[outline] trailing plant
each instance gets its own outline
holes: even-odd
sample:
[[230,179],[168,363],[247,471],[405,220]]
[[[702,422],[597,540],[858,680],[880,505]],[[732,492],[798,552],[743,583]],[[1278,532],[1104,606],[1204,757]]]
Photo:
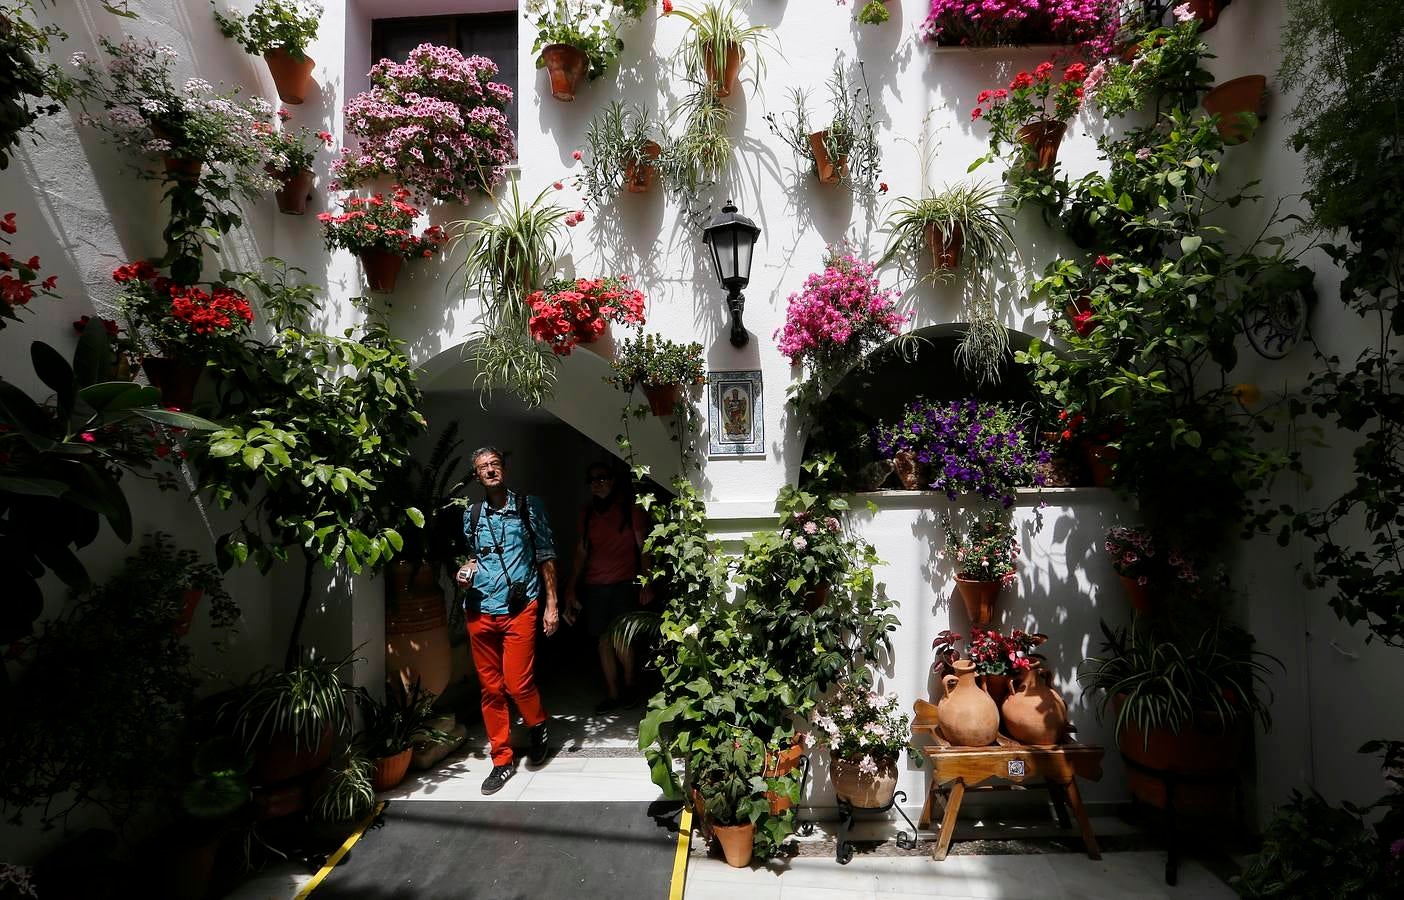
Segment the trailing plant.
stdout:
[[1047,636],[1043,634],[1031,634],[1013,628],[1008,636],[996,630],[986,630],[973,625],[968,650],[969,658],[975,665],[976,673],[983,676],[1009,676],[1029,671],[1035,659],[1033,649],[1047,641]]
[[1011,507],[1015,489],[1029,485],[1042,486],[1042,476],[1035,464],[1047,462],[1048,451],[1031,449],[1025,433],[1026,427],[1020,415],[1007,406],[970,399],[931,404],[919,398],[908,405],[900,423],[880,426],[873,432],[880,454],[893,460],[899,452],[911,452],[920,466],[931,466],[930,489],[944,491],[951,501],[966,493]]
[[678,53],[688,79],[701,86],[719,80],[725,71],[729,48],[738,47],[757,82],[764,77],[764,60],[760,51],[770,43],[771,35],[767,26],[743,25],[739,20],[739,3],[735,0],[722,0],[704,6],[695,12],[679,8],[670,3],[664,8],[664,16],[676,15],[691,25]]
[[[50,275],[39,281],[40,259],[36,254],[24,261],[0,250],[0,331],[6,327],[6,320],[19,321],[18,309],[25,306],[37,295],[55,298],[60,297],[55,291],[58,276]],[[8,212],[0,220],[0,234],[15,234],[18,229],[15,212]],[[0,235],[0,243],[11,247],[12,241]]]
[[663,146],[656,138],[662,136],[662,127],[652,120],[646,108],[640,104],[625,105],[616,99],[590,120],[585,139],[589,158],[584,162],[583,189],[588,204],[597,209],[609,202],[625,185],[626,173],[633,167],[655,164],[656,156]]
[[[959,240],[963,247],[960,264],[979,275],[1008,254],[1013,243],[1008,212],[1003,208],[1001,191],[996,187],[983,184],[963,185],[950,186],[936,194],[919,198],[901,197],[894,201],[894,209],[886,218],[882,230],[889,235],[886,247],[877,265],[884,266],[900,257],[904,263],[915,267],[911,260],[929,248],[932,230],[946,244]],[[928,276],[938,281],[953,277],[956,270],[933,265]]]
[[920,28],[923,38],[940,46],[969,46],[976,47],[1049,43],[1083,44],[1094,54],[1104,53],[1110,49],[1117,25],[1111,4],[1103,0],[955,0],[930,0],[930,12]]
[[227,16],[221,14],[211,0],[214,18],[222,34],[240,44],[249,54],[260,55],[280,48],[296,59],[304,59],[306,49],[315,39],[324,11],[323,4],[314,0],[258,0],[248,15],[235,10]]
[[26,19],[35,12],[32,0],[11,0],[0,11],[0,170],[7,169],[13,149],[19,146],[22,135],[31,131],[41,116],[55,115],[63,108],[60,104],[42,101],[61,92],[57,67],[43,61],[52,38],[67,38],[57,25],[38,26]]
[[[314,133],[306,127],[301,127],[295,132],[285,126],[291,115],[285,108],[279,108],[276,115],[283,126],[276,130],[266,123],[257,123],[257,127],[269,149],[269,164],[278,177],[288,178],[300,171],[311,170],[317,151],[332,145],[334,136],[324,129]],[[308,142],[313,139],[318,143],[309,147]]]
[[569,355],[576,343],[594,340],[602,334],[610,322],[639,327],[643,325],[645,297],[642,292],[630,286],[629,275],[590,278],[556,279],[526,298],[531,314],[529,329],[533,337],[550,345],[556,355]]
[[890,20],[890,14],[886,5],[887,0],[868,0],[855,17],[860,24],[873,25],[881,25]]
[[407,187],[417,199],[467,203],[478,191],[488,192],[504,179],[507,167],[516,155],[515,141],[505,111],[513,96],[512,88],[491,80],[499,71],[497,64],[481,56],[464,57],[458,50],[425,43],[411,51],[403,64],[383,59],[369,70],[371,89],[352,98],[345,107],[346,131],[359,137],[359,146],[354,150],[347,148],[332,166],[334,191],[388,176]]
[[1089,72],[1082,86],[1105,116],[1121,116],[1133,111],[1151,110],[1158,119],[1162,106],[1187,111],[1197,106],[1201,94],[1213,85],[1213,76],[1202,64],[1203,60],[1215,58],[1199,35],[1200,22],[1190,14],[1185,19],[1177,13],[1177,22],[1170,26],[1143,27],[1132,32],[1125,38],[1133,49],[1129,59],[1119,61],[1114,58],[1100,61]]
[[212,283],[208,291],[194,284],[178,284],[163,275],[149,261],[139,260],[117,267],[112,274],[113,281],[122,286],[117,306],[127,321],[127,332],[136,347],[149,354],[200,363],[226,352],[231,345],[237,346],[253,320],[252,307],[242,293],[221,283]]
[[780,117],[770,113],[765,116],[769,128],[801,157],[807,159],[811,172],[818,175],[819,169],[811,136],[822,131],[822,143],[828,158],[839,173],[842,182],[856,197],[871,198],[877,196],[881,169],[881,149],[878,143],[875,116],[870,100],[863,64],[858,63],[861,86],[851,84],[841,61],[836,59],[828,84],[833,117],[823,129],[816,129],[811,125],[807,102],[807,91],[798,88],[791,91],[792,111]]
[[190,585],[208,589],[214,626],[223,630],[233,625],[239,611],[222,588],[218,574],[192,551],[177,549],[164,534],[155,533],[102,586],[82,592],[61,614],[47,621],[23,645],[17,682],[4,692],[0,750],[11,769],[0,789],[0,804],[13,824],[21,824],[27,811],[36,813],[46,828],[62,822],[76,809],[96,805],[122,824],[174,789],[169,774],[180,760],[182,736],[198,682],[191,649],[176,627],[183,609],[182,590]]
[[1141,527],[1115,527],[1108,531],[1104,546],[1118,575],[1133,580],[1140,586],[1174,586],[1180,596],[1193,594],[1200,579],[1198,568],[1194,560],[1174,546],[1162,547],[1151,533]]
[[352,747],[342,757],[340,761],[330,766],[325,786],[311,808],[310,815],[313,820],[331,824],[348,824],[356,822],[368,815],[375,806],[375,794],[373,785],[374,763]]
[[367,198],[348,195],[340,201],[344,212],[337,214],[328,212],[318,213],[318,220],[322,222],[327,250],[342,248],[358,254],[367,251],[378,251],[408,258],[430,258],[448,239],[441,226],[431,225],[421,233],[415,234],[415,222],[421,213],[420,209],[407,202],[410,193],[404,188],[397,186],[389,198],[378,192]]
[[1006,511],[982,507],[979,511],[961,510],[959,524],[951,515],[943,513],[941,519],[945,536],[946,554],[953,563],[957,577],[975,581],[998,581],[1009,584],[1017,574],[1017,562],[1021,552],[1016,529]]
[[659,337],[653,333],[624,339],[617,347],[615,357],[611,362],[613,374],[609,379],[612,384],[627,391],[636,386],[698,385],[705,382],[705,367],[700,343],[681,344]]
[[[15,385],[0,378],[0,558],[10,561],[6,601],[0,608],[0,644],[26,637],[44,607],[40,579],[49,571],[74,591],[90,588],[87,571],[75,552],[97,539],[104,520],[123,544],[132,539],[132,512],[119,480],[125,473],[146,474],[163,463],[177,462],[166,437],[157,438],[154,426],[168,426],[190,430],[214,430],[219,425],[191,415],[159,408],[160,392],[128,381],[107,381],[116,361],[108,334],[99,320],[89,320],[69,362],[49,345],[34,341],[30,354],[36,377],[54,396],[38,401]],[[175,471],[155,475],[160,487],[175,487]]]
[[[609,67],[616,62],[624,44],[611,17],[614,5],[596,0],[582,0],[574,6],[567,0],[529,0],[525,7],[526,15],[533,17],[537,33],[530,52],[537,54],[546,46],[554,44],[568,45],[584,53],[588,60],[586,75],[590,81],[602,76]],[[538,56],[536,65],[537,69],[545,67],[544,57]]]
[[691,220],[699,224],[706,211],[699,206],[701,192],[721,180],[730,162],[732,146],[729,130],[732,111],[723,104],[714,87],[700,82],[692,92],[686,95],[672,114],[672,121],[682,120],[681,132],[665,142],[657,164],[666,190],[680,203]]
[[1339,294],[1344,307],[1371,324],[1356,358],[1343,360],[1315,346],[1316,367],[1297,411],[1309,410],[1353,441],[1349,487],[1319,507],[1295,510],[1278,538],[1284,544],[1294,531],[1313,541],[1311,583],[1330,592],[1331,608],[1347,623],[1365,623],[1371,637],[1397,647],[1404,646],[1404,545],[1400,538],[1396,512],[1404,505],[1404,410],[1401,406],[1401,337],[1404,333],[1404,238],[1404,123],[1389,111],[1404,108],[1404,62],[1397,52],[1397,37],[1404,28],[1404,8],[1396,4],[1360,4],[1331,0],[1309,3],[1292,0],[1284,17],[1282,78],[1284,88],[1300,97],[1288,116],[1295,127],[1291,143],[1305,161],[1304,190],[1311,209],[1311,224],[1323,231],[1325,252],[1344,272]]

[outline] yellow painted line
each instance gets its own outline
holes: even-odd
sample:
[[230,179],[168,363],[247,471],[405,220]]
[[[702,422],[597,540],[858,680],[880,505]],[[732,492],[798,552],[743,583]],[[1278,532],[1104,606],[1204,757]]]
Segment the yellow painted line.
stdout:
[[692,819],[691,810],[684,808],[681,816],[677,843],[670,887],[669,900],[682,900],[684,892],[686,871],[689,853]]
[[312,892],[330,873],[342,858],[362,836],[364,832],[380,813],[386,805],[386,801],[380,801],[372,812],[328,859],[324,865],[312,878],[295,897],[294,900],[305,900]]

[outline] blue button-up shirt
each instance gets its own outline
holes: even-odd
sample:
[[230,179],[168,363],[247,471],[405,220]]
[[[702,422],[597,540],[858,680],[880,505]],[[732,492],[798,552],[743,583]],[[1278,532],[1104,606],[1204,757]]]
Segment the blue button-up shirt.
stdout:
[[464,606],[470,613],[476,608],[487,614],[500,615],[508,613],[511,583],[525,582],[527,600],[539,599],[541,594],[540,563],[557,558],[549,521],[540,499],[531,495],[525,498],[535,546],[533,555],[517,506],[518,496],[510,492],[502,509],[495,509],[484,501],[477,526],[476,541],[470,532],[473,503],[464,509],[462,529],[468,548],[476,547],[478,565],[471,582],[465,589]]

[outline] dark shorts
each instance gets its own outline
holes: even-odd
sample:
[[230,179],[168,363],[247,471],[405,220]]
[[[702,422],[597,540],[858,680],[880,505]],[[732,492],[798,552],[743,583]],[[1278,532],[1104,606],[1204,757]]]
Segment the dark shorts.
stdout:
[[580,600],[584,608],[585,622],[590,636],[597,637],[604,636],[616,619],[640,608],[638,602],[639,586],[631,581],[604,585],[582,585],[580,592]]

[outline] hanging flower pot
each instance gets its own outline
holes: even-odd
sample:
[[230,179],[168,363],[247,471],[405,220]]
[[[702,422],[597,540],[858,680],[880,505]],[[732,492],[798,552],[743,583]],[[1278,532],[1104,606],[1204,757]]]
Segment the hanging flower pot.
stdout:
[[1058,149],[1067,127],[1066,123],[1053,121],[1041,121],[1024,125],[1017,133],[1018,138],[1029,150],[1031,157],[1026,166],[1031,170],[1042,172],[1050,172],[1056,164]]
[[925,227],[925,237],[931,256],[933,269],[947,271],[954,270],[959,267],[963,254],[963,227],[958,223],[954,224],[948,234],[934,222],[928,222]]
[[677,404],[681,398],[682,386],[678,384],[664,385],[654,385],[644,384],[642,387],[653,415],[659,417],[672,415]]
[[1135,612],[1142,615],[1151,613],[1153,606],[1153,599],[1150,592],[1149,584],[1140,584],[1137,579],[1125,575],[1119,576],[1131,605]]
[[957,575],[957,592],[960,596],[972,625],[987,626],[994,617],[997,598],[1004,585],[1003,580],[985,581],[970,579]]
[[712,48],[707,48],[704,63],[705,73],[708,79],[716,88],[719,97],[729,97],[736,85],[740,66],[745,56],[744,50],[739,44],[728,42],[725,55],[723,72],[716,72],[715,54],[711,52]]
[[406,776],[413,752],[413,748],[406,748],[392,756],[377,758],[374,762],[373,789],[377,792],[388,791],[398,786]]
[[1246,124],[1241,117],[1244,113],[1252,113],[1258,116],[1262,115],[1266,89],[1266,77],[1262,75],[1249,75],[1233,79],[1217,86],[1208,92],[1201,102],[1205,111],[1219,117],[1217,127],[1225,144],[1239,144],[1251,137],[1253,126]]
[[1228,0],[1185,0],[1184,5],[1188,7],[1190,13],[1201,22],[1199,29],[1200,33],[1208,30],[1216,24],[1224,6],[1227,5]]
[[657,168],[656,161],[661,153],[661,147],[657,142],[649,140],[643,144],[641,150],[642,159],[631,158],[626,164],[624,178],[627,191],[631,193],[649,193],[657,179]]
[[741,825],[728,825],[713,824],[712,829],[714,836],[722,848],[724,856],[728,865],[737,868],[747,867],[751,861],[754,849],[754,822]]
[[1113,465],[1119,456],[1119,451],[1115,448],[1109,447],[1103,444],[1089,442],[1084,445],[1084,449],[1094,485],[1098,487],[1109,487],[1113,478]]
[[809,134],[809,142],[814,159],[819,180],[823,184],[838,184],[846,174],[847,155],[842,155],[835,159],[831,157],[826,142],[829,132],[825,130]]
[[552,96],[558,100],[568,102],[573,101],[577,90],[587,74],[589,60],[587,54],[578,48],[571,45],[558,43],[546,45],[542,50],[540,60],[546,69],[549,77]]
[[404,258],[400,255],[377,249],[364,249],[358,253],[371,291],[388,294],[394,290],[397,276],[404,263]]
[[593,321],[598,324],[584,323],[577,327],[576,338],[578,345],[600,356],[608,361],[613,358],[614,344],[610,320],[599,318]]
[[300,58],[295,56],[283,48],[273,48],[263,54],[275,84],[280,99],[286,103],[296,105],[303,103],[311,80],[311,76],[315,63],[311,57],[304,55]]
[[292,215],[305,215],[307,203],[310,198],[315,175],[310,169],[302,169],[289,173],[277,173],[283,180],[283,186],[274,193],[280,213]]
[[162,155],[163,167],[166,173],[180,180],[197,180],[202,171],[203,163],[200,159]]
[[147,356],[142,358],[142,366],[150,383],[161,392],[161,401],[163,406],[186,410],[193,406],[196,387],[204,368],[204,364],[193,364],[177,359]]
[[830,772],[836,796],[856,808],[871,809],[881,809],[892,803],[897,783],[897,766],[895,757],[883,757],[876,759],[877,771],[873,773],[864,773],[861,769],[860,760],[831,756]]

